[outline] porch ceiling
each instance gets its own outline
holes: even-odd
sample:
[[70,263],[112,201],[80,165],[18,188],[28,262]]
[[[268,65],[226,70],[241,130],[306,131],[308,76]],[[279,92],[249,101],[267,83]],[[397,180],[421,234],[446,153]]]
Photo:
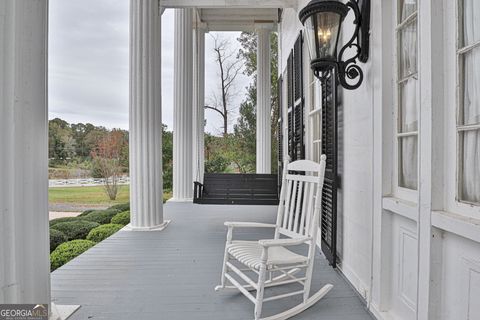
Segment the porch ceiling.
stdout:
[[266,8],[245,8],[241,9],[237,8],[198,8],[196,17],[199,22],[203,23],[209,31],[249,31],[254,30],[255,24],[262,23],[268,23],[275,24],[278,22],[279,14],[278,9]]
[[268,8],[295,8],[297,5],[297,0],[229,0],[161,0],[161,7],[172,8],[192,7],[201,8]]

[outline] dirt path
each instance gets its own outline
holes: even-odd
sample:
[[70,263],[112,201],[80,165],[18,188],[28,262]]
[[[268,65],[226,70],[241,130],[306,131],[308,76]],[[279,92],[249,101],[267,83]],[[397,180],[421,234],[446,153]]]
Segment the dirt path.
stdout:
[[86,210],[95,209],[101,210],[109,207],[109,205],[94,205],[90,204],[88,205],[82,204],[60,203],[56,203],[54,204],[50,204],[49,207],[49,211],[62,212],[81,212]]
[[50,211],[49,214],[49,220],[52,220],[57,218],[68,217],[74,217],[78,216],[81,212],[64,212]]

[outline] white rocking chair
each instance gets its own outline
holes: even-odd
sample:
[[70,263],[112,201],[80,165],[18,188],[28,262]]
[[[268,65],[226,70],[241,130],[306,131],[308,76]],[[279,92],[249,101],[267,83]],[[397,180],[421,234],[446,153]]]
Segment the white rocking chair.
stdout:
[[[233,289],[238,290],[255,304],[254,320],[259,320],[261,315],[263,303],[296,295],[303,295],[303,303],[283,312],[261,320],[274,320],[287,319],[301,312],[310,307],[322,298],[333,288],[332,284],[327,284],[311,297],[310,292],[314,262],[317,232],[319,225],[326,156],[322,154],[320,164],[306,160],[299,160],[286,165],[283,172],[283,178],[276,224],[271,224],[248,222],[224,222],[228,228],[221,282],[214,290]],[[275,228],[274,239],[254,241],[232,241],[233,228]],[[291,292],[270,297],[264,299],[264,288],[297,283],[303,285],[303,290]],[[308,255],[306,256],[291,251],[286,247],[308,244]],[[234,274],[247,283],[242,285],[232,275]],[[247,273],[258,275],[256,283]],[[304,269],[304,275],[298,277],[294,276]],[[304,175],[288,173],[301,171]],[[250,293],[256,289],[256,296]],[[289,238],[280,238],[281,234]],[[281,275],[275,276],[275,271]],[[267,281],[267,272],[269,277]]]

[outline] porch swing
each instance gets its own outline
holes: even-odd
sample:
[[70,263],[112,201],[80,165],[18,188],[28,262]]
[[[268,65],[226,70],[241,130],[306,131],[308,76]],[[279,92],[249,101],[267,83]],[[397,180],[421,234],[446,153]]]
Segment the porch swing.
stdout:
[[273,174],[241,174],[219,173],[205,173],[203,183],[196,181],[194,183],[194,197],[193,202],[199,204],[225,204],[248,205],[278,205],[278,188],[277,175]]
[[199,159],[197,162],[197,175],[194,182],[194,194],[193,203],[201,204],[260,205],[277,205],[279,200],[278,197],[278,183],[276,174],[243,174],[221,173],[204,173],[203,182],[199,182],[201,178],[200,168],[201,164]]

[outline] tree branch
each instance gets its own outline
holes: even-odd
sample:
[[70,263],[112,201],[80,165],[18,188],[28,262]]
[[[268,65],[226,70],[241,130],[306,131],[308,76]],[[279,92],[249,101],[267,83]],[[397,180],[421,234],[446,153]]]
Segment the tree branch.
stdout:
[[206,109],[210,109],[215,111],[219,113],[220,113],[221,116],[224,117],[224,113],[220,110],[216,108],[211,106],[205,105],[204,108]]

